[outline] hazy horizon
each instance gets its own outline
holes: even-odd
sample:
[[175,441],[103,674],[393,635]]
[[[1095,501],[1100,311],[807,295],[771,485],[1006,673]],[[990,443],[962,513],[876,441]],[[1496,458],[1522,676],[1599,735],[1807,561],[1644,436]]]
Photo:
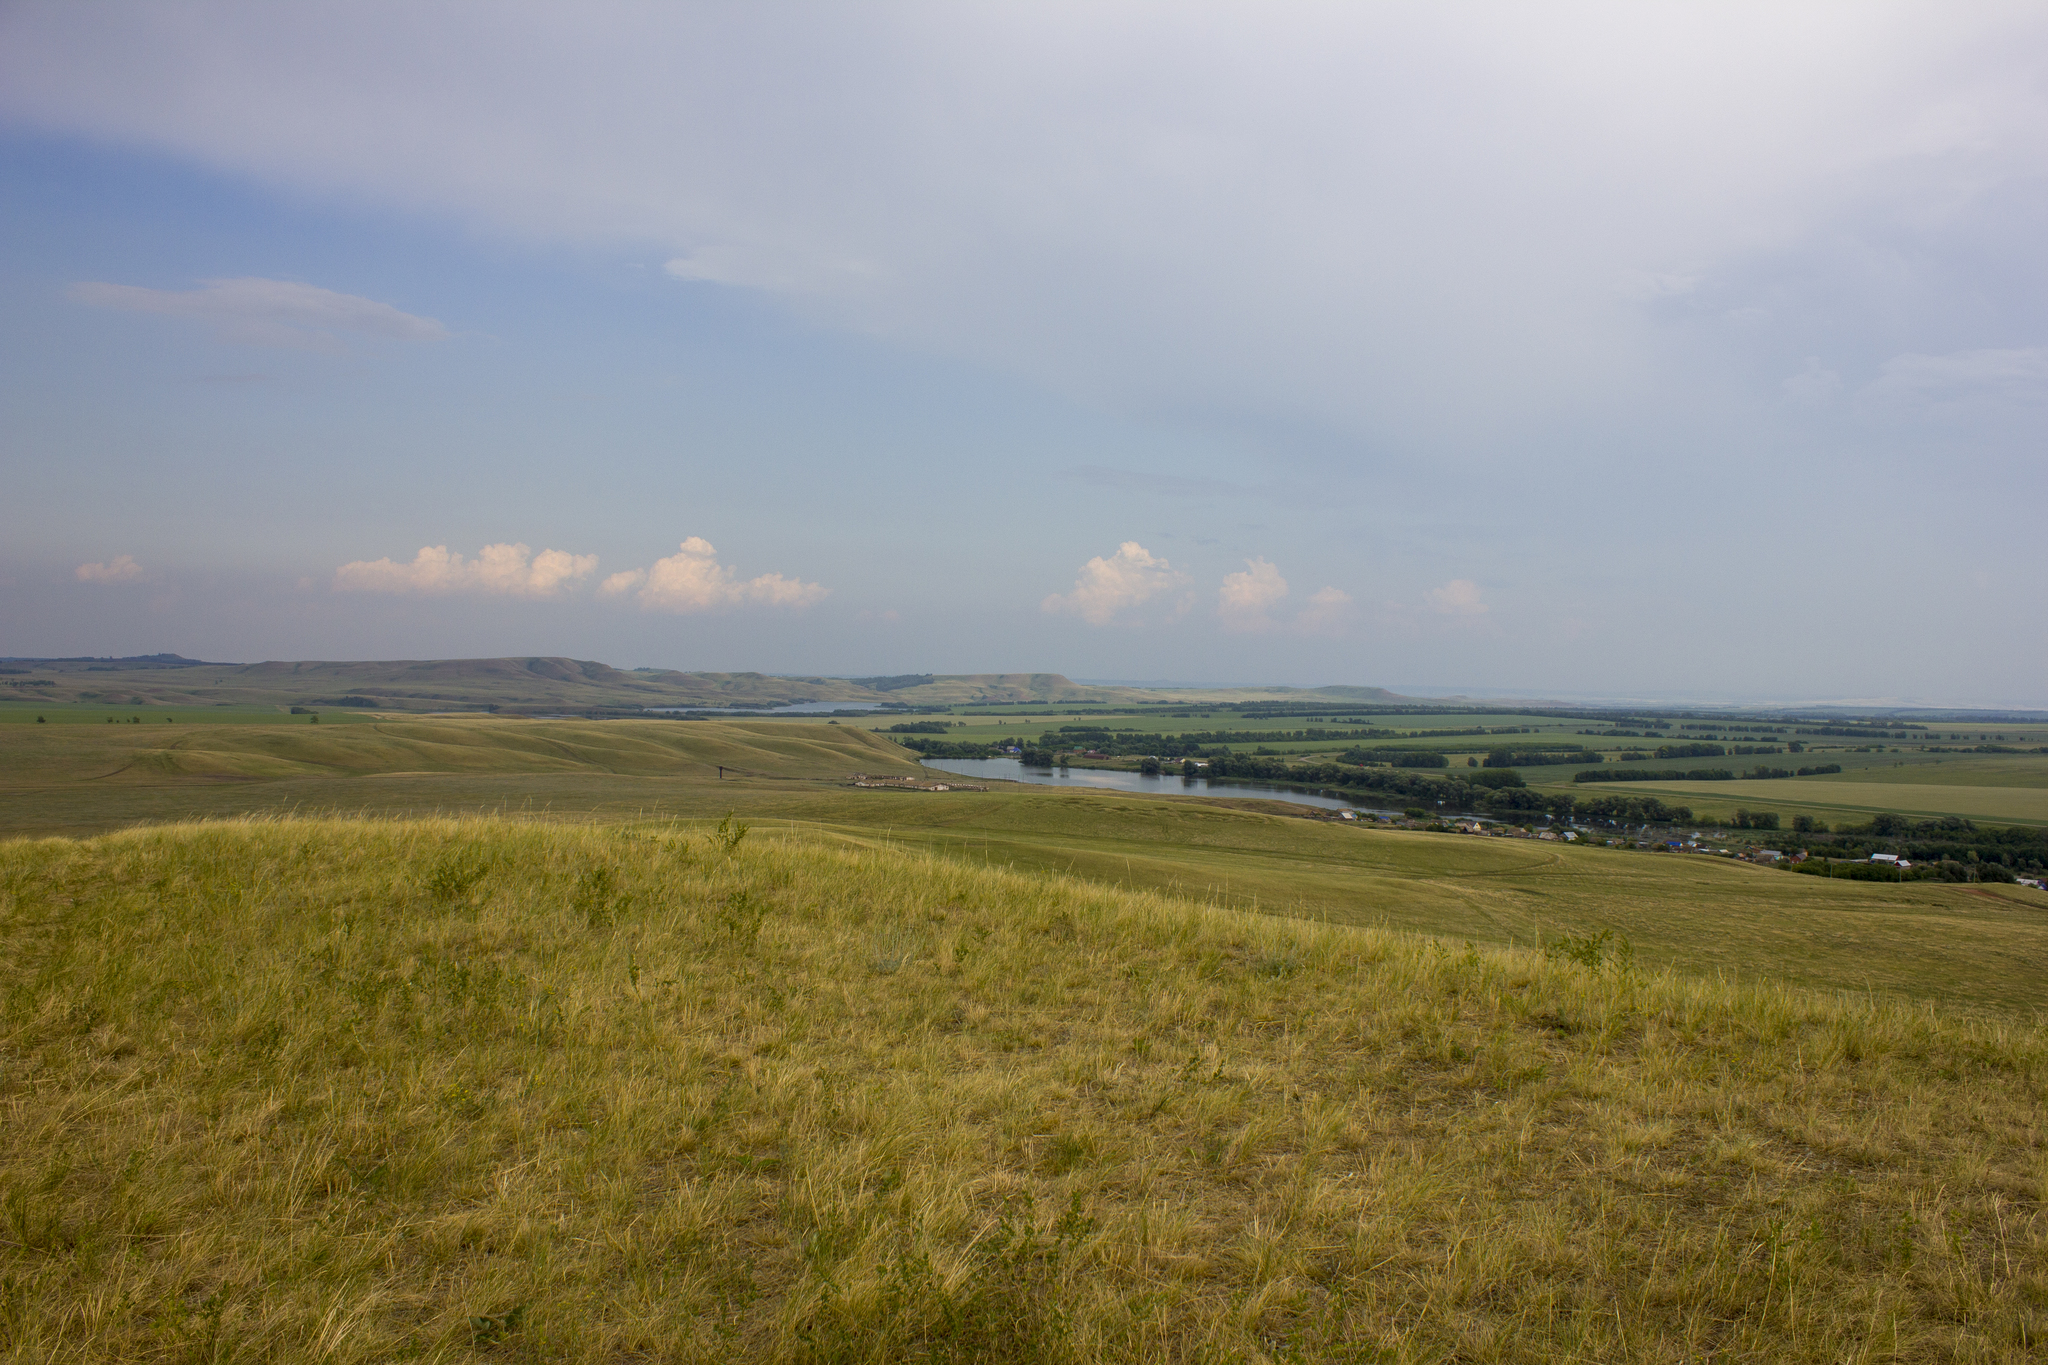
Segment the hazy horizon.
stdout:
[[855,8],[135,2],[115,9],[29,1],[0,10],[0,286],[7,499],[0,506],[0,653],[270,659],[561,656],[691,670],[853,675],[1000,671],[1019,660],[1073,677],[1267,678],[1266,686],[1362,685],[1543,698],[1896,699],[1914,705],[2048,707],[2041,503],[2048,479],[2048,12],[2023,4],[1272,6],[882,4]]

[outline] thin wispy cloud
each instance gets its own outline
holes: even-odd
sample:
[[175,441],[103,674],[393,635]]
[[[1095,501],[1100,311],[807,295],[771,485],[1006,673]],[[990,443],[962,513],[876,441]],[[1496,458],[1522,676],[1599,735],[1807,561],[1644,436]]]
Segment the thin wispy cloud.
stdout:
[[467,558],[443,545],[423,547],[410,562],[399,562],[387,557],[371,561],[354,561],[337,568],[332,584],[337,591],[437,595],[468,593],[542,599],[553,598],[596,571],[598,556],[548,549],[536,554],[524,543],[498,543],[484,546],[474,558]]
[[179,291],[101,282],[81,282],[67,291],[72,300],[93,307],[192,319],[208,325],[218,339],[247,345],[332,351],[339,349],[345,334],[400,341],[444,340],[448,334],[440,321],[407,313],[388,304],[303,283],[260,278],[208,279],[198,289]]
[[802,608],[821,600],[830,591],[819,584],[773,572],[742,580],[735,570],[719,562],[714,545],[702,538],[693,536],[681,543],[678,554],[659,559],[652,566],[613,573],[599,585],[600,595],[616,597],[629,595],[645,610],[687,614],[739,607]]
[[144,571],[132,555],[122,554],[109,561],[83,563],[76,567],[75,576],[78,581],[99,584],[115,584],[136,581],[144,576]]
[[1105,626],[1123,614],[1187,583],[1189,577],[1135,541],[1125,541],[1112,556],[1091,558],[1082,566],[1071,593],[1047,595],[1040,604],[1044,612],[1077,614],[1090,625]]
[[1246,498],[1268,496],[1270,491],[1224,480],[1123,470],[1099,466],[1079,466],[1062,471],[1064,476],[1091,486],[1185,498],[1242,500]]
[[1865,392],[1865,397],[1876,402],[1930,408],[1957,405],[2012,405],[2032,407],[2048,404],[2048,347],[1967,350],[1943,354],[1900,354],[1886,363],[1880,376]]

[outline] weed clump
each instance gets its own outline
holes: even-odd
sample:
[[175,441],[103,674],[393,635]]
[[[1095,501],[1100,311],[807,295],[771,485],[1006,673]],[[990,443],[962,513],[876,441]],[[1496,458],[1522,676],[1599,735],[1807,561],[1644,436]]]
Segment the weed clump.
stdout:
[[728,856],[734,853],[750,831],[751,826],[738,820],[735,812],[729,810],[721,820],[713,832],[713,844]]
[[425,887],[430,897],[439,904],[452,904],[465,901],[487,873],[487,864],[474,854],[459,854],[444,858],[426,878]]
[[1547,945],[1545,951],[1553,959],[1574,964],[1596,972],[1607,969],[1621,976],[1634,974],[1635,962],[1633,946],[1625,936],[1618,938],[1611,929],[1602,929],[1589,934],[1564,936]]
[[594,930],[608,930],[616,926],[622,912],[631,902],[631,896],[622,890],[618,873],[611,866],[598,866],[583,873],[579,879],[572,903],[572,912],[581,916],[588,927]]

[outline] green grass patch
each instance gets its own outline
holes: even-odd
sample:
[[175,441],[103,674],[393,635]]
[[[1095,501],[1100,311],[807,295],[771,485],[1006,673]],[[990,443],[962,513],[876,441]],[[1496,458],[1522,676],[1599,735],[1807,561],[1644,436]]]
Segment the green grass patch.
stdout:
[[1539,954],[1236,913],[1178,898],[767,829],[717,841],[711,821],[632,828],[447,820],[234,823],[0,845],[0,1339],[10,1360],[461,1359],[874,1361],[2037,1359],[2048,1334],[2048,1221],[2042,1210],[2048,1043],[2039,1028],[1888,1001],[1647,972],[1595,933]]

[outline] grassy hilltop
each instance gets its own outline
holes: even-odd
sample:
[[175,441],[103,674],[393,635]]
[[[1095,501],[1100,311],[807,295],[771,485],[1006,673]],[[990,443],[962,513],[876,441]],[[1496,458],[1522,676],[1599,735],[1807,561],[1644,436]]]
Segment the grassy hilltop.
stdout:
[[795,831],[722,838],[709,821],[600,825],[436,820],[229,823],[0,844],[0,1346],[8,1360],[464,1359],[900,1360],[2037,1360],[2048,1339],[2048,1040],[2037,1026],[1837,994],[1646,973],[1581,940],[1550,956],[1220,910],[1194,900],[905,851],[869,835]]

